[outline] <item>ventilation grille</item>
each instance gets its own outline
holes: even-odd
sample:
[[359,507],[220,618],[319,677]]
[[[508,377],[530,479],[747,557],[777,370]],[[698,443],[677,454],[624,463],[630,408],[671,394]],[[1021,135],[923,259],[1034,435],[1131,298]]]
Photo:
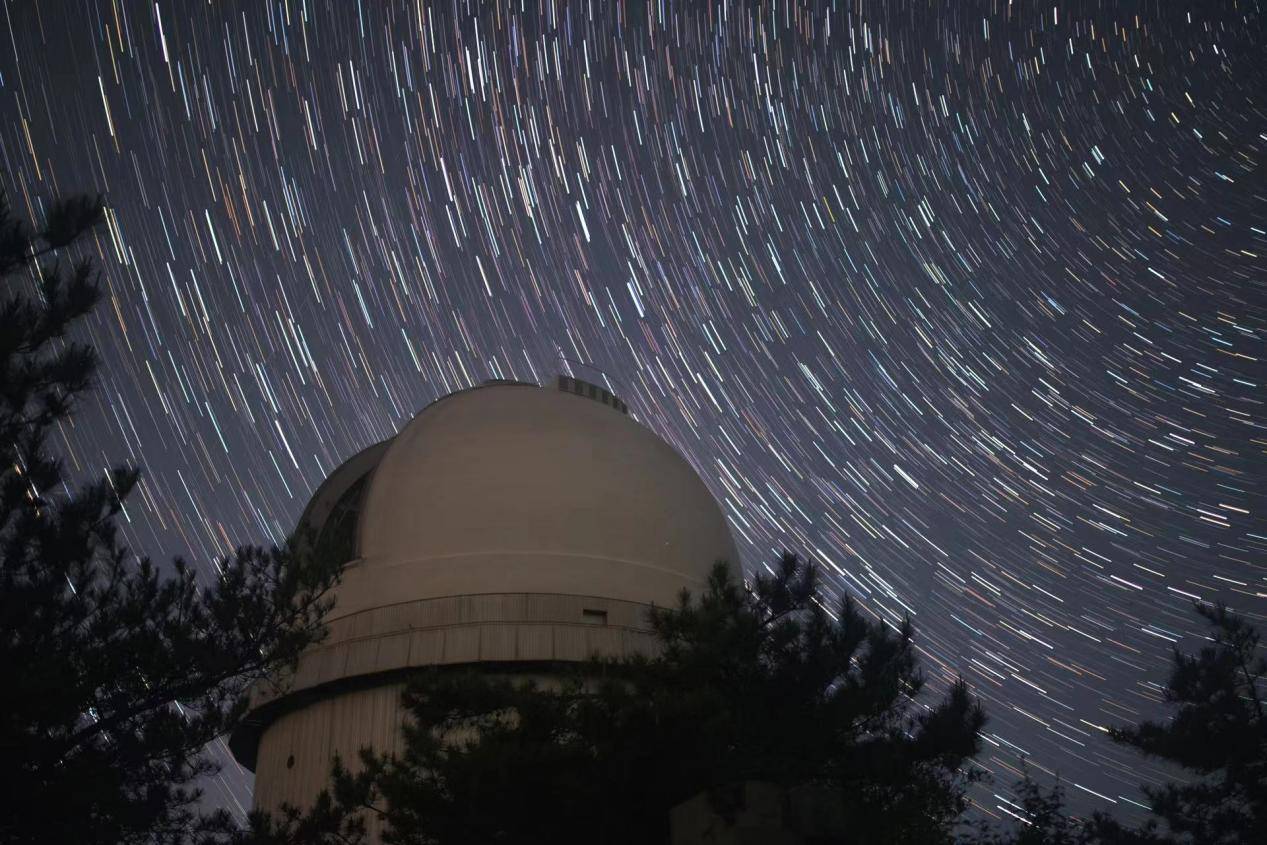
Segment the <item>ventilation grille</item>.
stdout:
[[594,384],[564,375],[558,375],[558,387],[560,391],[571,393],[598,401],[625,414],[629,413],[627,405],[605,389]]

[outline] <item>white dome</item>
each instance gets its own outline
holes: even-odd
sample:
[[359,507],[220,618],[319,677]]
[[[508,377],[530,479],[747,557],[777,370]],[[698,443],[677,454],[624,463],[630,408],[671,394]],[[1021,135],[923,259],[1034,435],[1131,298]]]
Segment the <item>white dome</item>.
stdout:
[[512,384],[496,384],[455,393],[424,408],[387,446],[373,468],[360,503],[355,542],[356,558],[338,589],[332,618],[409,600],[493,593],[540,593],[594,596],[672,606],[682,588],[700,588],[717,559],[735,560],[735,549],[724,517],[711,494],[687,462],[664,441],[613,406],[571,392]]
[[[648,606],[674,607],[683,588],[699,593],[717,560],[740,566],[725,518],[709,491],[687,462],[664,441],[625,415],[625,405],[598,387],[561,376],[558,388],[500,382],[451,394],[424,408],[396,437],[368,448],[346,461],[318,489],[300,521],[302,537],[348,561],[327,619],[328,637],[302,655],[292,675],[253,689],[250,715],[234,732],[229,745],[241,764],[257,770],[256,807],[309,799],[329,771],[323,767],[291,773],[288,761],[300,746],[323,761],[336,752],[354,755],[359,743],[388,748],[398,741],[400,673],[418,666],[479,665],[490,671],[547,672],[557,663],[582,661],[596,654],[615,656],[646,653],[658,647],[646,617]],[[379,705],[346,704],[368,695]],[[338,725],[328,722],[330,707],[339,711]]]

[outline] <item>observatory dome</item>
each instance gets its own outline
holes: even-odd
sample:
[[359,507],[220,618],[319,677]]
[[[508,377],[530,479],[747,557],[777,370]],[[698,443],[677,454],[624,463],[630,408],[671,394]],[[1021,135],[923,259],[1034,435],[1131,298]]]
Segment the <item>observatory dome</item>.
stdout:
[[725,517],[703,481],[675,449],[627,415],[624,403],[599,386],[562,376],[550,387],[501,380],[451,394],[428,405],[394,437],[357,453],[333,472],[315,493],[300,521],[300,537],[347,562],[328,616],[328,638],[302,656],[292,676],[253,690],[250,716],[229,740],[237,760],[257,772],[255,805],[267,809],[285,801],[301,805],[324,785],[331,754],[353,759],[360,744],[392,749],[399,740],[402,672],[417,666],[467,665],[499,672],[548,674],[552,663],[583,661],[597,653],[621,657],[655,648],[646,613],[649,605],[674,606],[682,589],[701,591],[716,561],[739,562]]
[[715,499],[685,459],[659,437],[626,415],[605,390],[568,379],[564,386],[578,386],[581,392],[499,382],[453,394],[426,407],[387,444],[372,467],[356,466],[350,474],[363,473],[348,488],[359,500],[342,519],[355,521],[354,560],[336,594],[335,617],[411,600],[492,593],[574,594],[672,606],[682,587],[700,587],[717,558],[733,558],[732,538]]

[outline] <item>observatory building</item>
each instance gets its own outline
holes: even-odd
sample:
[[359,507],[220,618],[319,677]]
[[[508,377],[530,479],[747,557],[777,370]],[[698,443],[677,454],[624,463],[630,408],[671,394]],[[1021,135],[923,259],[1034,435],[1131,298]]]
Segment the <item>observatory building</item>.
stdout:
[[291,678],[255,689],[248,717],[229,739],[238,762],[256,773],[254,807],[272,811],[284,802],[305,807],[328,782],[332,757],[355,762],[359,747],[398,750],[403,715],[399,699],[410,668],[456,664],[515,676],[548,675],[553,665],[583,661],[595,653],[618,656],[650,651],[654,642],[646,619],[648,605],[674,606],[683,587],[699,592],[716,560],[738,561],[733,539],[718,504],[686,460],[664,441],[628,416],[625,404],[596,385],[561,375],[553,387],[499,380],[448,395],[427,406],[394,437],[351,456],[318,488],[300,521],[320,545],[348,560],[329,615],[327,639],[303,655]]

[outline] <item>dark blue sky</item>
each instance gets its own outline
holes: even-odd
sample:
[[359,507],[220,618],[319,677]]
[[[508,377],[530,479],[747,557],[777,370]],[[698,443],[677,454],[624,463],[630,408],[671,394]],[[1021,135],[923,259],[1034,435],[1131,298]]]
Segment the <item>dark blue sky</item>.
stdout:
[[[751,570],[787,547],[823,562],[833,590],[851,590],[881,619],[912,615],[933,689],[963,673],[991,713],[981,764],[998,777],[977,799],[996,814],[1021,751],[1035,767],[1064,775],[1075,807],[1126,812],[1155,768],[1105,742],[1103,727],[1157,714],[1170,647],[1200,631],[1189,602],[1219,598],[1261,622],[1267,607],[1264,390],[1267,322],[1267,41],[1260,3],[593,3],[111,2],[8,3],[0,46],[0,167],[19,211],[62,191],[103,191],[111,212],[95,243],[108,293],[90,328],[108,363],[99,388],[64,435],[73,469],[87,476],[125,458],[145,465],[145,482],[128,507],[133,547],[161,558],[185,553],[206,571],[237,543],[281,540],[325,473],[359,448],[390,435],[432,398],[492,376],[546,382],[576,359],[599,366],[635,416],[681,449],[721,499]],[[230,762],[212,796],[228,805],[249,803],[249,777]]]

